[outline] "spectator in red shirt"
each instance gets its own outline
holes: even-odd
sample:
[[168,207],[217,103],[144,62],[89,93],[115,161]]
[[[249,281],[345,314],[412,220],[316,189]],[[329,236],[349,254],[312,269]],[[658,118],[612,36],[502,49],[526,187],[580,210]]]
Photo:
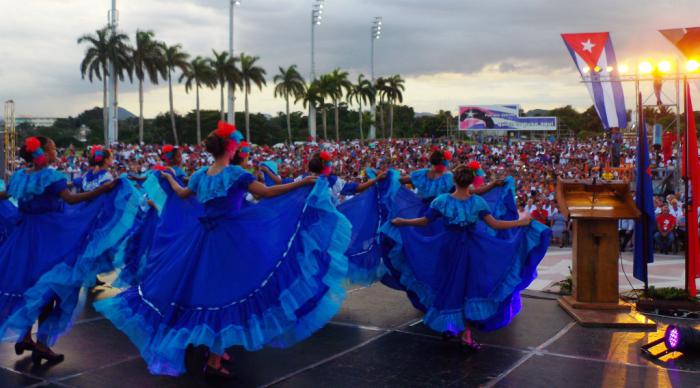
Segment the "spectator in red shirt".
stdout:
[[549,214],[546,209],[545,211],[542,207],[541,201],[536,204],[536,209],[530,213],[531,217],[537,221],[545,225],[548,225],[548,220]]
[[656,246],[660,253],[669,253],[674,241],[674,231],[676,227],[676,218],[670,214],[668,205],[662,205],[661,214],[657,215],[656,219],[657,231],[655,235]]

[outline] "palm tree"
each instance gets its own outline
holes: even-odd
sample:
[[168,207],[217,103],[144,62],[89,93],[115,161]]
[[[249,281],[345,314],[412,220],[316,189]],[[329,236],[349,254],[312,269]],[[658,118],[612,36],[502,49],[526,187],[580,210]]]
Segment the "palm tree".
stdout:
[[294,97],[295,99],[304,94],[305,90],[305,82],[303,78],[296,68],[295,64],[286,69],[280,67],[278,74],[274,76],[273,80],[276,85],[274,91],[274,97],[284,97],[286,102],[287,131],[289,144],[292,144],[291,124],[289,103],[290,97]]
[[363,113],[362,108],[363,104],[372,104],[375,100],[376,92],[371,81],[365,78],[361,73],[358,77],[357,84],[353,85],[347,96],[348,102],[352,103],[353,101],[358,103],[359,107],[358,111],[359,121],[360,137],[361,143],[364,143],[363,124]]
[[172,72],[179,68],[183,73],[186,72],[189,67],[188,59],[190,55],[182,51],[182,47],[179,43],[175,45],[171,46],[164,45],[163,49],[165,62],[167,70],[167,77],[169,88],[169,103],[171,122],[175,144],[179,146],[179,143],[176,126],[174,110],[172,86]]
[[266,72],[263,68],[255,65],[260,58],[257,56],[250,56],[243,53],[240,54],[241,72],[241,79],[243,86],[245,109],[246,138],[250,140],[249,104],[249,94],[251,93],[252,85],[257,86],[262,92],[262,88],[266,83],[265,76]]
[[385,135],[384,110],[383,107],[384,99],[387,95],[388,85],[387,79],[382,77],[378,77],[375,81],[374,87],[380,102],[377,107],[379,110],[380,125],[382,129],[382,136],[384,139]]
[[325,103],[326,98],[333,98],[333,94],[335,89],[334,84],[334,80],[330,74],[324,74],[319,77],[318,82],[318,88],[320,93],[324,100],[320,107],[322,115],[322,122],[324,138],[326,140],[328,139],[327,132],[327,112],[328,108],[333,106]]
[[185,91],[188,92],[192,89],[193,84],[196,91],[196,116],[197,138],[197,144],[201,143],[201,129],[200,106],[200,95],[199,93],[200,87],[216,88],[217,84],[216,72],[209,65],[209,61],[198,55],[190,64],[188,68],[184,70],[179,80],[179,83],[185,81]]
[[[131,60],[131,48],[128,44],[129,37],[123,33],[119,33],[108,27],[96,31],[96,35],[84,35],[78,39],[78,45],[85,42],[91,44],[86,51],[85,56],[81,64],[81,71],[83,79],[87,73],[91,82],[93,76],[103,81],[103,115],[105,142],[108,143],[108,127],[109,120],[107,112],[108,103],[107,100],[107,77],[109,75],[115,91],[115,109],[118,105],[117,92],[118,81],[123,81],[126,75],[132,80],[133,68]],[[110,75],[109,70],[110,61],[114,68],[114,76]]]
[[394,105],[396,102],[403,103],[403,91],[405,91],[404,81],[399,74],[387,78],[387,83],[386,94],[388,99],[390,114],[389,112],[390,133],[389,137],[392,138],[393,136],[393,119]]
[[331,87],[329,95],[332,99],[335,112],[334,120],[336,136],[336,141],[339,142],[339,102],[343,97],[346,94],[352,89],[353,85],[348,79],[348,73],[339,69],[335,69],[330,75],[331,79]]
[[[319,109],[324,103],[324,95],[319,80],[315,80],[304,87],[304,91],[302,94],[295,96],[295,103],[302,101],[304,109],[305,108],[313,106],[314,108]],[[311,129],[309,127],[309,132]]]
[[231,57],[227,51],[218,52],[213,49],[213,57],[209,60],[210,66],[214,69],[220,89],[220,105],[221,103],[220,117],[221,121],[225,121],[225,116],[226,112],[224,102],[224,90],[227,86],[229,82],[240,87],[242,87],[240,71],[236,65],[239,58]]
[[77,40],[78,44],[87,43],[90,45],[86,50],[84,58],[81,63],[81,73],[83,80],[87,75],[90,82],[92,82],[94,78],[103,81],[103,127],[105,142],[106,144],[108,137],[108,108],[107,93],[108,87],[107,83],[108,69],[108,36],[110,33],[109,27],[105,27],[96,31],[94,35],[87,34],[82,36]]
[[143,93],[143,83],[147,75],[151,83],[158,84],[159,78],[167,79],[167,71],[163,55],[162,45],[154,39],[154,32],[137,30],[134,50],[132,60],[136,77],[139,83],[139,142],[143,143],[144,120],[143,113],[144,98]]

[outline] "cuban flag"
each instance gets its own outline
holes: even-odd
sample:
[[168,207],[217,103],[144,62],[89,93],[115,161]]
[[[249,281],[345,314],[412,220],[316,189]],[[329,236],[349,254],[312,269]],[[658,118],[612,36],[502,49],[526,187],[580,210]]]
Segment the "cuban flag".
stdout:
[[595,108],[605,128],[627,128],[627,118],[623,90],[620,81],[616,80],[619,75],[615,55],[609,32],[595,33],[562,34],[562,38],[582,77],[585,81],[590,94],[594,101]]

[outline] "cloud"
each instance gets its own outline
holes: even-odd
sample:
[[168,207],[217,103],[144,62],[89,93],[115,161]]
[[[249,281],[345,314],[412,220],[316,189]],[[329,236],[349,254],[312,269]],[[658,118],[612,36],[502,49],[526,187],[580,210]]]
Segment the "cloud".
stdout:
[[[374,16],[382,16],[384,21],[382,39],[376,42],[376,75],[401,74],[408,79],[406,104],[420,105],[420,112],[453,109],[460,100],[481,101],[522,102],[529,106],[562,105],[587,106],[591,102],[584,87],[580,85],[559,34],[563,32],[611,31],[620,60],[661,55],[676,57],[676,52],[655,30],[697,24],[696,0],[655,1],[643,0],[590,0],[585,2],[553,0],[467,2],[462,0],[356,0],[344,2],[329,0],[326,4],[323,24],[316,29],[317,74],[339,67],[349,70],[353,78],[358,73],[369,73],[371,23]],[[101,27],[106,21],[108,2],[91,0],[0,0],[0,9],[13,11],[0,14],[0,100],[15,99],[18,112],[29,115],[65,116],[102,103],[101,85],[82,80],[78,71],[84,48],[76,45],[76,39]],[[245,0],[236,10],[236,50],[260,56],[270,80],[279,67],[298,63],[301,74],[308,75],[310,66],[310,1],[290,0]],[[192,55],[210,55],[212,47],[220,50],[228,48],[228,2],[221,0],[118,0],[121,28],[132,37],[137,28],[154,30],[158,38],[172,44],[179,43]],[[270,87],[251,95],[251,108],[271,114],[283,109],[283,101],[273,99]],[[167,110],[166,89],[161,86],[147,85],[146,116]],[[123,85],[121,100],[127,109],[137,110],[136,85]],[[178,110],[190,110],[193,98],[177,85],[175,98]],[[218,91],[204,91],[203,104],[210,109],[218,108]]]

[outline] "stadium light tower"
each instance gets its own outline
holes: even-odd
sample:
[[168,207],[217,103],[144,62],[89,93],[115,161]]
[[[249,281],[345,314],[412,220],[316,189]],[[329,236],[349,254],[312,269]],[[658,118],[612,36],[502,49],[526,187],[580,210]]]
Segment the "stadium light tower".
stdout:
[[[315,61],[315,30],[316,26],[320,25],[322,21],[324,9],[324,0],[315,0],[312,6],[311,15],[311,56],[310,83],[316,80]],[[313,104],[309,104],[309,109],[308,124],[310,136],[315,140],[316,138],[316,110]]]
[[[118,141],[118,104],[116,96],[116,93],[118,78],[115,73],[115,67],[113,62],[109,60],[109,77],[110,81],[108,91],[108,98],[109,102],[108,117],[107,143],[110,144]],[[108,24],[111,34],[115,34],[118,24],[118,12],[116,6],[116,0],[111,0],[111,9],[108,13]]]
[[[372,85],[374,86],[375,79],[374,60],[375,45],[375,41],[380,39],[381,35],[382,27],[382,16],[378,16],[373,19],[371,30],[371,55],[370,59],[371,65],[371,77]],[[376,138],[376,128],[375,124],[376,118],[376,103],[374,100],[371,105],[371,109],[372,123],[370,129],[369,138],[372,139]]]
[[[234,14],[236,6],[241,4],[241,0],[229,0],[230,4],[229,21],[229,53],[232,58],[234,57]],[[231,124],[235,124],[235,109],[234,105],[235,101],[235,86],[232,82],[228,82],[228,87],[227,122]]]

